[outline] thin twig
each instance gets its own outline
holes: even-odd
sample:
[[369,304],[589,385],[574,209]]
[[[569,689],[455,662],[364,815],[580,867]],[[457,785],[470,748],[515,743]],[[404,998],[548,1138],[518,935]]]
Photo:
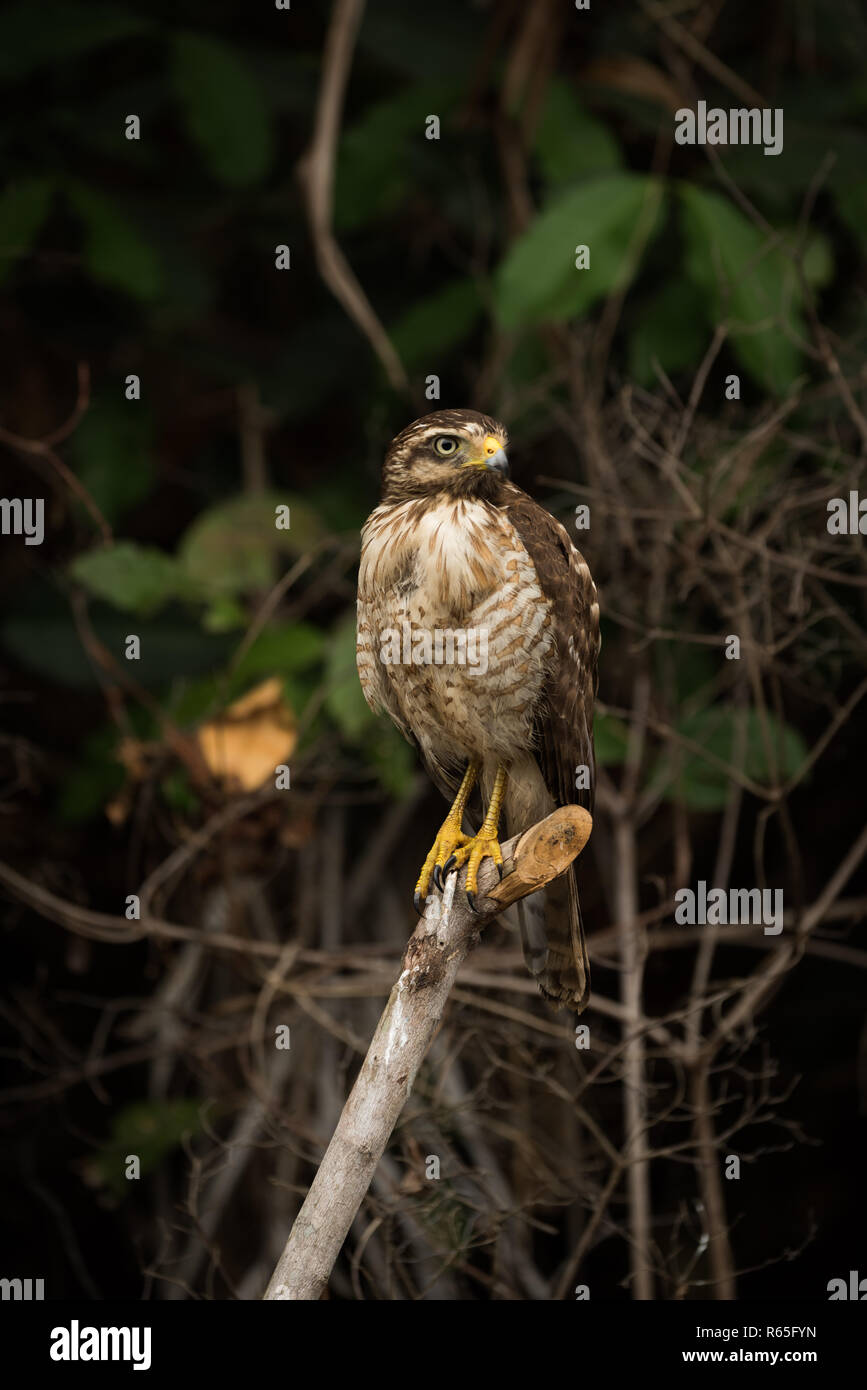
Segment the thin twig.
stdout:
[[337,242],[332,227],[334,182],[340,122],[355,43],[365,7],[365,0],[336,0],[326,41],[312,144],[297,169],[305,197],[318,268],[326,284],[367,339],[379,359],[394,390],[410,395],[410,383],[400,358]]

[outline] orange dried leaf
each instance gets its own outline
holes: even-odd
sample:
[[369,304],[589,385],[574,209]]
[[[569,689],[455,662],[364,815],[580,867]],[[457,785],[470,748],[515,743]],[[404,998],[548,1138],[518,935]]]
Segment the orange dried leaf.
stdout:
[[297,723],[292,709],[284,695],[281,681],[273,676],[227,707],[223,714],[201,726],[197,734],[198,744],[203,758],[211,774],[219,780],[247,791],[255,790],[268,778],[273,776],[277,766],[286,762],[297,744]]

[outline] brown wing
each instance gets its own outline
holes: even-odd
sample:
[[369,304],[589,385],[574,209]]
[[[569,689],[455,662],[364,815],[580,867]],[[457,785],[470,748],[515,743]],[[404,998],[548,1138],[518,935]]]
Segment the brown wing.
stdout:
[[377,650],[377,635],[383,628],[391,625],[391,618],[382,612],[383,596],[370,581],[365,586],[363,558],[368,535],[368,528],[385,513],[387,524],[394,525],[393,520],[388,522],[388,509],[379,507],[369,517],[362,532],[362,564],[359,574],[357,598],[356,661],[360,683],[365,700],[374,713],[386,712],[407,741],[417,749],[417,741],[402,711],[391,683],[385,677],[384,668]]
[[[588,566],[561,524],[517,487],[509,485],[506,512],[531,557],[542,592],[551,602],[556,655],[539,705],[534,728],[536,757],[546,786],[556,805],[581,804],[592,812],[595,781],[593,710],[598,680],[597,667],[600,642],[597,594]],[[574,866],[545,892],[544,923],[531,901],[522,916],[525,956],[543,994],[558,1007],[566,1005],[579,1011],[587,1004],[590,975]],[[581,766],[589,770],[589,789],[576,787],[576,774]]]
[[382,665],[378,658],[375,643],[375,635],[382,627],[376,605],[359,591],[357,603],[356,650],[356,664],[363,694],[366,702],[374,713],[385,711],[409,743],[417,747],[417,741],[403,715],[390,684],[384,679]]

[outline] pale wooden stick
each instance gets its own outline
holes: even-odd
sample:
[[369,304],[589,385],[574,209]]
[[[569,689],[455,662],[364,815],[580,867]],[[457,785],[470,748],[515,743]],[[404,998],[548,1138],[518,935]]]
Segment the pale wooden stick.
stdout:
[[394,986],[357,1079],[264,1296],[266,1300],[318,1300],[414,1083],[462,962],[478,940],[480,929],[511,903],[539,889],[563,873],[586,844],[593,824],[588,813],[578,806],[565,806],[503,846],[505,875],[499,884],[493,862],[485,859],[479,877],[478,915],[473,915],[462,892],[455,902],[456,885],[464,883],[466,870],[448,878],[442,899],[431,896],[423,917],[406,947],[400,976]]

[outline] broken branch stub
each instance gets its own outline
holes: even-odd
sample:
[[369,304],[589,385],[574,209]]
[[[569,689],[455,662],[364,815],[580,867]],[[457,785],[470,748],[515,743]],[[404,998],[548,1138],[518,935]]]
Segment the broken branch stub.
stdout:
[[504,878],[486,893],[488,900],[496,904],[497,912],[543,887],[563,873],[586,845],[592,829],[592,818],[583,807],[571,805],[559,809],[521,835],[514,843],[514,850],[508,859],[504,853]]

